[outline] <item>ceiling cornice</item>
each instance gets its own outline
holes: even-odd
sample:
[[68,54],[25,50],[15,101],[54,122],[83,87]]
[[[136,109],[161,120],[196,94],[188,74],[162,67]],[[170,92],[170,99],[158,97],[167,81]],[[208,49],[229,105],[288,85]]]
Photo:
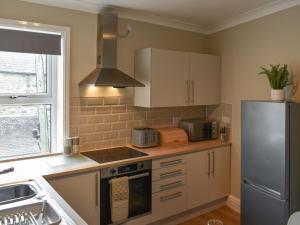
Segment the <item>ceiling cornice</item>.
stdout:
[[212,34],[232,27],[251,21],[271,14],[290,8],[295,6],[300,5],[300,0],[277,0],[277,1],[270,3],[255,9],[249,11],[232,18],[222,21],[220,23],[210,26],[208,30],[207,29],[207,34]]
[[[236,26],[259,18],[284,10],[295,6],[300,5],[300,0],[277,0],[277,1],[266,4],[260,7],[241,14],[237,16],[224,20],[216,24],[209,26],[204,26],[197,24],[179,20],[173,18],[169,18],[134,10],[111,6],[105,7],[105,10],[108,9],[113,12],[117,13],[119,17],[129,19],[150,23],[173,28],[183,30],[204,34],[211,34]],[[23,1],[59,7],[66,8],[67,4],[69,9],[77,10],[96,14],[103,11],[104,8],[92,0],[64,0],[64,3],[60,0],[53,0],[49,1],[41,0],[20,0]]]
[[50,0],[52,1],[46,0],[21,0],[19,1],[27,2],[44,5],[52,6],[56,7],[63,8],[80,11],[89,13],[98,14],[102,9],[102,7],[98,4],[90,1],[82,0]]
[[207,32],[207,28],[198,24],[191,23],[171,18],[170,18],[159,16],[155,14],[151,14],[135,10],[132,10],[118,7],[110,6],[105,8],[107,11],[118,14],[118,17],[128,19],[140,21],[158,25],[174,28],[176,29],[189,31],[204,34],[208,33]]

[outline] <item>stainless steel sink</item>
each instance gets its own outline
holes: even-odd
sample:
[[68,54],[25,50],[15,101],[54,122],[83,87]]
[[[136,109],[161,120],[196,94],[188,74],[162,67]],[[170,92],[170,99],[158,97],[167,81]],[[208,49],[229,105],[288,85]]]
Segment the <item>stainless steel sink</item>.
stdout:
[[21,201],[27,199],[32,198],[37,195],[38,192],[34,186],[28,183],[23,183],[19,184],[15,184],[11,185],[3,186],[0,187],[0,205],[5,204]]
[[44,191],[42,187],[34,180],[26,180],[26,181],[4,185],[0,187],[0,225],[57,225],[61,223],[62,219],[58,212],[62,211],[58,205],[57,205],[55,201],[50,198],[48,193]]

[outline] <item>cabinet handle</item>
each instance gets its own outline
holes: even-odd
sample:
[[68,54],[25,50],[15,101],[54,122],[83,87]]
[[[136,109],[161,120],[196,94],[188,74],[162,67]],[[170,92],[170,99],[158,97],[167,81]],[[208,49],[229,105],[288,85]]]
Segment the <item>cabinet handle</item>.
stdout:
[[182,192],[178,192],[170,195],[164,196],[163,195],[160,199],[160,201],[163,202],[173,199],[177,198],[182,196]]
[[215,174],[215,152],[214,151],[212,152],[213,158],[213,168],[212,173],[214,177]]
[[95,192],[96,200],[95,198],[95,203],[98,208],[99,202],[99,178],[98,180],[99,176],[98,178],[98,173],[96,173],[95,178],[96,181],[95,186],[95,190],[96,188]]
[[192,91],[192,101],[191,101],[193,105],[194,103],[194,80],[191,81]]
[[210,178],[210,163],[211,159],[210,152],[208,152],[208,172],[207,173]]
[[168,184],[160,185],[160,190],[162,191],[172,189],[178,187],[180,187],[182,185],[182,181],[178,181],[176,182],[170,183]]
[[173,165],[181,164],[182,163],[182,159],[178,159],[176,160],[161,162],[160,165],[161,169],[162,168],[170,166],[175,166]]
[[186,81],[187,95],[187,100],[186,102],[189,106],[190,102],[190,82],[188,81]]
[[160,174],[160,178],[162,179],[166,178],[175,177],[183,174],[182,170],[175,170],[177,171],[167,172],[169,173],[164,173]]

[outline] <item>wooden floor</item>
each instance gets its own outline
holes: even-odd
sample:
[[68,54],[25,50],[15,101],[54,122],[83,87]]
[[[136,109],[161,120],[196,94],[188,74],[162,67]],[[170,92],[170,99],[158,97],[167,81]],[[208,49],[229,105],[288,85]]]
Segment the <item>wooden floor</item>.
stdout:
[[237,213],[229,208],[225,206],[215,210],[202,215],[186,222],[179,225],[207,225],[207,221],[211,219],[217,219],[222,220],[224,225],[240,225],[240,214]]

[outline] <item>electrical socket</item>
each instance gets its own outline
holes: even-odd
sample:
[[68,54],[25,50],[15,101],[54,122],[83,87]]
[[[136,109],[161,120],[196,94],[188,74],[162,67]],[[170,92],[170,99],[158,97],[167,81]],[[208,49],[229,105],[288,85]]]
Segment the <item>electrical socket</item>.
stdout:
[[222,116],[222,121],[221,119],[222,123],[229,124],[230,124],[230,118],[225,116]]
[[182,118],[180,117],[173,117],[172,120],[173,125],[178,125],[180,121]]

